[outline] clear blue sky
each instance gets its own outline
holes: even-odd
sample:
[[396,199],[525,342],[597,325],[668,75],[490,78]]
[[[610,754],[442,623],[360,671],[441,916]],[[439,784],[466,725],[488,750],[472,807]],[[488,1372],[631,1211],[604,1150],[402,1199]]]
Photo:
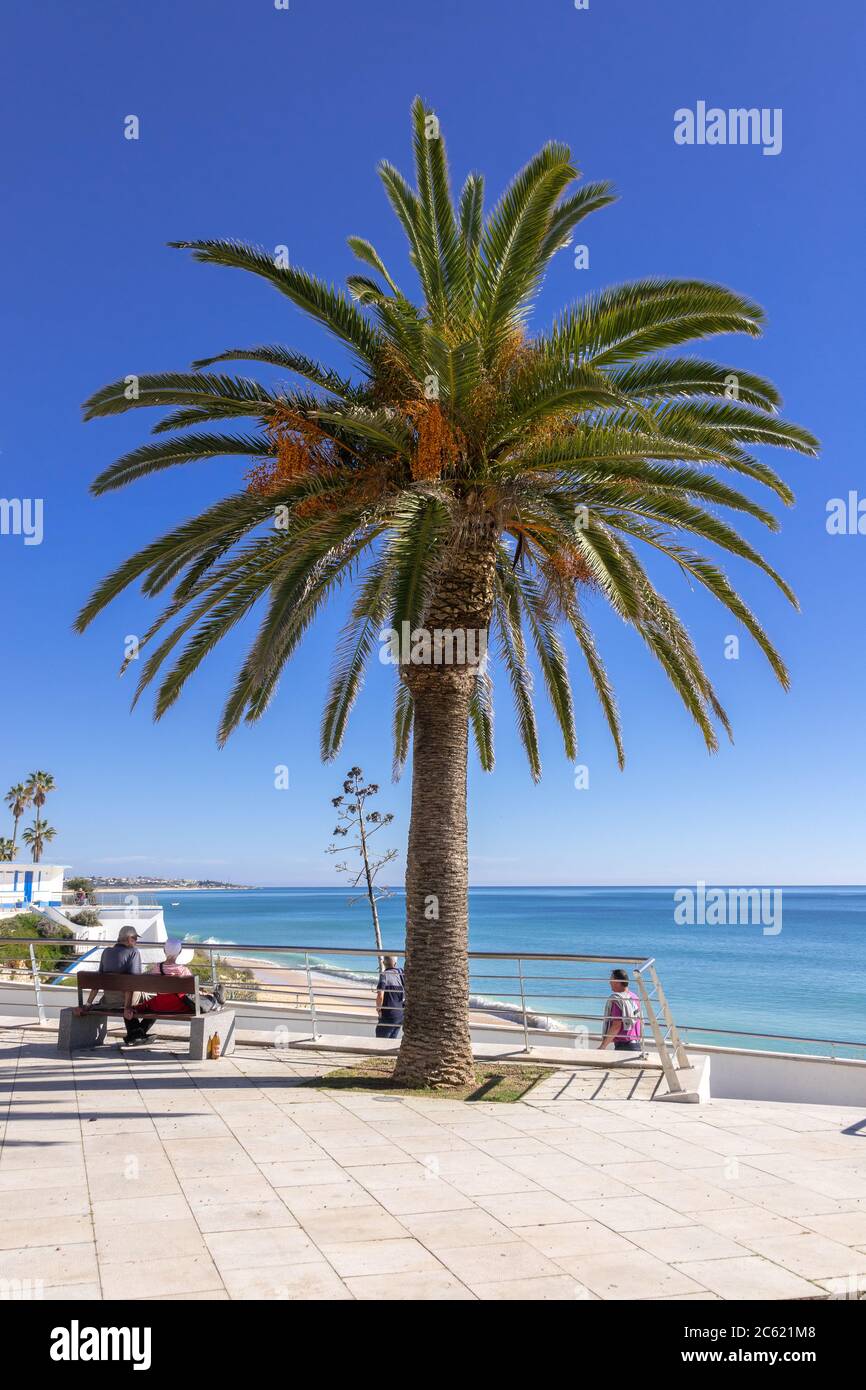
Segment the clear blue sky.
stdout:
[[[95,388],[130,372],[172,369],[231,345],[277,341],[321,353],[324,337],[273,291],[253,278],[197,265],[164,243],[173,238],[224,236],[289,247],[292,260],[338,282],[355,266],[344,237],[361,233],[398,263],[401,241],[374,171],[384,155],[409,172],[408,108],[419,91],[442,119],[455,177],[480,167],[492,194],[549,137],[569,141],[587,178],[614,180],[622,201],[585,224],[591,269],[578,272],[562,253],[545,283],[537,318],[594,287],[647,275],[698,276],[731,284],[766,306],[770,328],[761,341],[720,340],[710,351],[776,380],[788,413],[822,438],[822,460],[777,457],[799,498],[778,536],[753,535],[800,592],[799,616],[759,574],[735,572],[792,667],[793,689],[785,696],[746,637],[737,663],[723,659],[726,613],[669,572],[664,591],[681,606],[734,721],[737,742],[712,758],[641,644],[597,605],[598,638],[620,692],[629,766],[620,774],[586,678],[575,666],[581,759],[590,768],[590,790],[578,791],[542,705],[544,780],[534,787],[523,763],[504,689],[500,692],[497,771],[471,771],[471,852],[474,883],[864,882],[864,537],[826,535],[826,502],[863,484],[862,4],[849,1],[596,0],[582,13],[568,0],[293,0],[287,13],[262,0],[45,0],[7,13],[2,111],[6,198],[2,271],[5,314],[0,496],[44,498],[46,535],[40,547],[0,535],[3,605],[0,776],[4,788],[35,767],[52,770],[60,786],[48,809],[60,832],[49,857],[95,871],[186,873],[276,884],[334,883],[333,862],[324,855],[343,766],[358,762],[384,785],[383,805],[396,812],[393,843],[405,845],[409,785],[390,786],[390,670],[377,668],[361,697],[340,764],[323,768],[317,758],[318,720],[335,627],[326,623],[309,640],[264,721],[216,750],[215,722],[246,633],[219,652],[160,726],[143,705],[129,714],[130,683],[116,678],[125,635],[145,630],[152,605],[131,592],[81,638],[71,633],[73,615],[98,578],[129,552],[237,486],[236,462],[195,463],[98,500],[87,494],[91,478],[118,454],[144,440],[152,411],[83,426],[79,404]],[[673,111],[696,104],[783,108],[783,152],[770,158],[754,147],[678,147],[673,140]],[[122,138],[126,115],[140,116],[140,141]],[[274,790],[273,767],[288,764],[291,789]]]

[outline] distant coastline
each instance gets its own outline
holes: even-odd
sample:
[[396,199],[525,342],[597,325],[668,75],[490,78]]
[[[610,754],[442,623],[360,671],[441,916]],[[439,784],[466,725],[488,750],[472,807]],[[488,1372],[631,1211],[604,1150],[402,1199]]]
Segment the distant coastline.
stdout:
[[106,880],[90,878],[94,889],[99,892],[135,892],[139,891],[162,892],[217,892],[228,891],[247,892],[255,890],[255,885],[206,881],[192,882],[188,880],[176,881],[156,879],[152,880],[137,879],[123,880],[116,879]]

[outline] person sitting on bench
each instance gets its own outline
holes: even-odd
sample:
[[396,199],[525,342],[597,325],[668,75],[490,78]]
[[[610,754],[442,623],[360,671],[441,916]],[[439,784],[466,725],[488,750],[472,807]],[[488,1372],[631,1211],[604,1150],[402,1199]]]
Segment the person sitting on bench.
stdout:
[[[146,997],[138,1007],[140,1012],[164,1014],[193,1012],[194,1006],[185,994],[158,994]],[[164,943],[165,961],[149,966],[147,973],[165,976],[189,976],[192,985],[192,972],[183,964],[179,963],[178,958],[183,950],[182,943],[171,938]],[[144,1027],[149,1028],[154,1021],[150,1020]]]
[[[120,928],[115,945],[106,948],[101,954],[99,973],[142,974],[141,956],[137,946],[138,935],[133,927],[127,925]],[[145,1041],[148,1025],[136,1017],[134,1009],[141,996],[133,993],[128,994],[118,991],[103,991],[100,1001],[100,1008],[122,1008],[126,1032],[126,1043],[132,1045]],[[82,1008],[82,1012],[88,1012],[97,992],[94,988]]]
[[[136,1012],[140,1014],[183,1014],[196,1012],[193,1000],[194,980],[193,974],[179,958],[184,951],[191,960],[193,952],[176,939],[168,939],[164,945],[165,961],[149,966],[147,974],[190,978],[190,994],[179,993],[146,995],[136,1007]],[[209,1012],[224,1005],[224,991],[220,984],[211,991],[199,991],[199,1008],[201,1012]],[[148,1019],[142,1022],[144,1033],[148,1032],[156,1020]]]

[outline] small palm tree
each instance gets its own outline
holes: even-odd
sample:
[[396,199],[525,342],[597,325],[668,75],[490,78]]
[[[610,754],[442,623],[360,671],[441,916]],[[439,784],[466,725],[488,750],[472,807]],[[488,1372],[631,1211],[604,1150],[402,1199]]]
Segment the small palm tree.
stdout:
[[[399,650],[394,713],[395,770],[413,749],[412,806],[406,876],[406,1021],[396,1076],[406,1085],[460,1084],[473,1076],[468,1016],[467,747],[470,727],[485,770],[494,760],[491,667],[468,657],[466,637],[494,631],[496,664],[510,685],[533,778],[541,772],[526,635],[561,728],[565,756],[576,756],[573,703],[563,638],[575,640],[604,711],[621,766],[624,754],[616,701],[590,627],[587,599],[600,599],[633,628],[665,672],[711,751],[729,721],[681,619],[650,576],[643,557],[666,557],[692,585],[706,589],[756,641],[783,687],[788,673],[770,639],[703,542],[757,566],[795,603],[789,586],[719,508],[777,530],[775,515],[735,483],[740,478],[791,504],[791,489],[752,449],[767,444],[814,454],[813,435],[779,418],[776,388],[751,372],[675,352],[685,342],[733,332],[759,336],[764,314],[754,302],[725,287],[693,280],[644,280],[592,294],[563,311],[551,326],[530,331],[528,314],[543,277],[582,219],[614,200],[609,184],[574,185],[579,175],[567,146],[551,142],[530,161],[485,216],[483,178],[472,172],[454,202],[438,118],[417,99],[412,114],[416,187],[387,162],[379,173],[403,232],[420,293],[413,301],[367,239],[351,237],[348,244],[366,272],[348,277],[349,296],[260,249],[228,240],[181,242],[201,262],[253,272],[328,330],[352,361],[348,375],[282,345],[231,348],[196,362],[192,370],[121,378],[86,403],[87,419],[153,406],[171,409],[154,427],[156,437],[99,473],[92,491],[103,494],[163,469],[227,455],[248,461],[240,489],[146,546],[105,579],[77,618],[79,630],[136,580],[149,596],[174,591],[144,639],[154,649],[142,668],[135,699],[159,676],[155,717],[165,715],[202,661],[262,600],[265,614],[227,700],[219,727],[219,742],[267,710],[286,664],[322,607],[351,585],[350,616],[339,644],[321,730],[321,756],[334,759],[381,630],[463,633],[465,651],[447,662]],[[295,379],[271,384],[229,374],[215,364],[246,359]]]
[[55,837],[57,833],[56,829],[37,817],[32,827],[26,828],[21,837],[31,850],[32,860],[35,864],[40,861],[46,844],[51,842]]
[[0,862],[12,862],[15,858],[16,847],[14,839],[10,839],[0,838]]
[[11,787],[5,798],[6,803],[9,807],[13,816],[13,832],[12,839],[13,849],[17,841],[17,832],[19,821],[31,804],[32,794],[28,786],[21,782]]

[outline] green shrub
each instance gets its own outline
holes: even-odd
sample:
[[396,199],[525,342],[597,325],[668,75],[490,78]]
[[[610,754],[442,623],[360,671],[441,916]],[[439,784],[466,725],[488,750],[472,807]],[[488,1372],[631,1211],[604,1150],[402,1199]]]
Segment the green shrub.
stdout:
[[[29,941],[43,943],[35,946],[35,958],[40,969],[48,970],[61,969],[69,961],[69,951],[60,942],[74,935],[69,929],[42,918],[36,914],[24,912],[0,921],[0,964],[8,966],[23,960],[29,968],[30,960],[28,945],[8,941],[3,939],[21,937]],[[43,944],[47,942],[58,944]]]
[[[255,978],[251,970],[235,967],[223,959],[216,957],[216,977],[219,982],[239,986],[255,985]],[[201,988],[208,989],[212,984],[213,979],[210,952],[195,951],[188,968],[199,980]],[[240,990],[242,997],[249,997],[249,990]]]

